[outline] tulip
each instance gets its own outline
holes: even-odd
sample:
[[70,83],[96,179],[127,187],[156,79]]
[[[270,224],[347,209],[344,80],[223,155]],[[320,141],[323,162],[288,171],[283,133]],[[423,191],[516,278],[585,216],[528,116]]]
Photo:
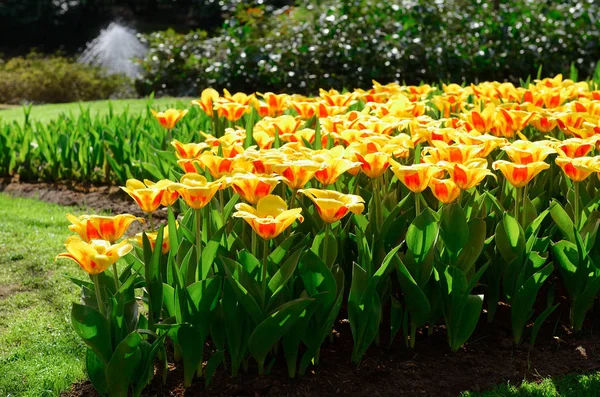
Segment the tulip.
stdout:
[[191,103],[195,105],[200,106],[203,111],[210,117],[213,117],[213,104],[217,101],[219,97],[219,93],[215,90],[211,88],[208,88],[202,91],[200,100],[192,100]]
[[248,105],[257,100],[254,94],[247,95],[246,93],[238,92],[232,95],[227,89],[224,89],[224,97],[218,100],[222,103],[232,102],[243,105]]
[[120,188],[132,197],[143,211],[150,214],[157,210],[161,203],[165,190],[154,186],[147,187],[143,182],[135,179],[130,179],[126,181],[126,187],[122,187]]
[[[161,252],[166,255],[170,250],[170,243],[169,238],[168,229],[166,226],[163,230],[163,240],[161,248]],[[152,250],[154,250],[156,244],[156,240],[159,232],[147,232],[146,235],[149,241]],[[135,240],[140,247],[143,247],[143,233],[139,233],[135,235]]]
[[527,164],[537,162],[543,162],[549,154],[555,153],[556,150],[542,142],[533,142],[522,140],[518,140],[509,145],[503,147],[502,150],[504,150],[513,162],[520,164]]
[[130,252],[133,247],[125,240],[117,244],[111,245],[108,241],[102,240],[93,240],[89,243],[85,242],[76,236],[72,236],[65,241],[66,253],[61,253],[55,258],[68,258],[73,260],[79,264],[81,268],[88,273],[94,282],[99,311],[104,315],[105,309],[102,301],[99,283],[97,275],[103,272],[111,266],[116,264],[117,260]]
[[371,179],[377,178],[384,174],[390,164],[390,157],[388,153],[383,152],[380,146],[373,142],[369,142],[367,143],[354,146],[355,149],[354,154],[361,164],[361,170]]
[[247,105],[243,105],[236,102],[228,102],[224,103],[217,103],[214,108],[217,110],[219,117],[224,117],[231,122],[234,122],[238,120],[242,117],[249,107]]
[[390,160],[392,170],[398,179],[410,190],[414,193],[420,193],[426,189],[431,179],[439,170],[439,168],[431,164],[424,163],[422,164],[414,164],[407,166],[400,164],[393,160]]
[[538,130],[543,133],[548,133],[552,131],[552,130],[556,128],[557,124],[556,118],[552,116],[537,113],[530,119],[530,124]]
[[170,108],[163,112],[157,112],[151,108],[151,112],[158,122],[165,128],[169,130],[173,129],[176,125],[178,121],[184,117],[188,112],[188,110],[179,110]]
[[571,158],[582,157],[586,156],[594,147],[594,145],[597,140],[595,139],[588,139],[573,138],[557,142],[554,145],[558,153],[563,157],[567,157]]
[[232,173],[234,168],[234,160],[229,158],[225,158],[215,155],[211,153],[207,153],[200,156],[199,161],[203,166],[202,168],[207,167],[212,177],[216,179],[220,178],[224,176]]
[[362,164],[359,162],[354,162],[344,158],[345,151],[342,146],[337,146],[329,150],[322,150],[313,154],[310,159],[321,164],[321,169],[315,172],[315,179],[325,186],[335,183],[340,176],[347,171]]
[[294,109],[303,120],[307,120],[315,116],[316,112],[316,107],[317,105],[313,102],[291,102],[292,106]]
[[544,162],[536,162],[525,164],[519,164],[510,162],[503,160],[498,160],[493,163],[492,166],[494,170],[500,170],[508,181],[516,188],[520,188],[525,186],[537,175],[542,171],[549,168],[551,166]]
[[182,176],[179,183],[172,183],[170,189],[177,191],[181,196],[189,207],[197,210],[202,208],[207,205],[221,186],[222,181],[208,182],[204,176],[196,173],[187,173]]
[[252,204],[257,204],[259,200],[270,194],[281,179],[280,177],[266,176],[262,176],[249,173],[237,173],[232,176],[231,182],[234,191],[242,197],[243,199]]
[[78,218],[70,214],[67,214],[67,219],[72,222],[68,229],[78,234],[83,241],[88,243],[92,240],[101,239],[113,243],[120,239],[134,221],[145,222],[143,218],[135,217],[134,215],[124,214],[112,216],[83,215]]
[[287,102],[290,95],[284,94],[275,94],[271,92],[268,92],[264,94],[258,93],[258,95],[264,98],[268,107],[268,116],[273,117],[281,115],[287,107]]
[[350,212],[357,214],[360,214],[364,209],[364,200],[360,196],[349,194],[345,194],[331,190],[307,189],[300,189],[298,192],[303,194],[312,200],[318,213],[323,221],[328,224],[331,224],[339,220]]
[[233,217],[244,219],[250,225],[257,235],[266,240],[270,240],[278,236],[296,220],[304,221],[301,212],[301,208],[288,209],[287,205],[281,197],[274,195],[266,195],[259,200],[256,206],[256,209],[249,205],[244,203],[238,203],[235,207],[237,211],[233,215]]
[[586,179],[592,173],[600,171],[600,156],[596,157],[579,157],[575,158],[557,157],[555,161],[557,165],[559,165],[568,178],[575,182],[580,182]]
[[433,194],[440,202],[444,204],[448,204],[452,202],[458,198],[461,192],[457,185],[450,179],[444,179],[430,178],[429,186]]
[[487,175],[495,176],[489,169],[485,168],[487,164],[484,159],[478,160],[478,159],[465,163],[467,164],[449,164],[442,161],[439,165],[448,171],[452,180],[460,190],[468,190],[480,184]]
[[176,140],[172,140],[171,144],[176,150],[176,154],[179,159],[194,159],[198,157],[203,151],[209,149],[210,147],[206,142],[196,143],[192,143],[184,144]]
[[285,178],[283,181],[291,189],[299,189],[304,187],[314,176],[316,171],[320,170],[320,165],[312,160],[302,159],[297,160],[289,160],[279,161],[275,160],[272,164],[273,170]]

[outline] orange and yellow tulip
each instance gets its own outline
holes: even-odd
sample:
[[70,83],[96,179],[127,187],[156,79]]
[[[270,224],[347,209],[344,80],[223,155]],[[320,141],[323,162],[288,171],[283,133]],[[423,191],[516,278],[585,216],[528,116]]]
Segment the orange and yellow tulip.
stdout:
[[600,171],[600,156],[596,157],[581,157],[575,158],[557,157],[555,161],[557,165],[559,165],[568,178],[575,182],[581,182],[591,175],[592,173]]
[[240,104],[236,102],[227,102],[223,103],[218,103],[214,106],[220,117],[224,117],[228,120],[234,122],[240,119],[249,108],[249,106]]
[[486,176],[490,175],[495,177],[495,175],[488,169],[484,166],[487,164],[485,160],[481,161],[476,160],[468,162],[465,164],[458,164],[456,163],[449,166],[446,164],[440,164],[440,166],[446,169],[449,173],[452,180],[460,190],[468,190],[480,184]]
[[143,211],[149,213],[156,211],[161,204],[163,196],[166,190],[155,187],[148,187],[141,181],[134,179],[130,179],[126,181],[126,186],[120,188],[132,197]]
[[187,109],[183,110],[179,110],[170,108],[163,112],[157,112],[151,108],[151,112],[158,122],[165,128],[170,130],[174,128],[179,120],[180,120],[188,113]]
[[309,189],[300,189],[298,192],[303,194],[312,200],[319,215],[323,221],[329,224],[336,222],[350,212],[357,214],[361,214],[364,209],[364,200],[360,196],[349,194],[345,194],[331,190]]
[[82,240],[86,242],[97,239],[106,240],[113,243],[120,239],[134,221],[138,221],[144,223],[144,219],[128,214],[122,214],[114,216],[82,215],[79,218],[67,213],[67,219],[72,223],[68,228],[79,235]]
[[208,88],[202,91],[200,100],[192,100],[191,103],[198,106],[210,117],[212,117],[214,112],[213,109],[214,104],[219,98],[219,93],[215,90],[211,88]]
[[199,143],[190,143],[186,144],[182,143],[177,140],[172,140],[171,144],[176,150],[176,154],[179,159],[192,159],[196,158],[205,150],[209,149],[210,147],[207,143],[203,142]]
[[88,243],[76,236],[72,236],[65,241],[66,253],[61,253],[55,258],[68,258],[73,260],[79,264],[81,268],[91,275],[95,275],[103,272],[112,265],[119,259],[131,251],[133,247],[125,240],[117,244],[111,245],[110,242],[103,240],[93,240]]
[[263,94],[257,93],[260,96],[265,100],[268,107],[267,115],[271,117],[275,117],[281,115],[287,107],[289,95],[285,94],[275,94],[271,92],[268,92]]
[[519,188],[526,186],[530,181],[542,171],[549,168],[551,166],[545,162],[535,162],[527,164],[518,164],[503,160],[498,160],[493,163],[492,166],[494,170],[500,170],[505,177],[514,187]]
[[518,140],[509,145],[503,147],[502,150],[504,150],[513,162],[520,164],[526,164],[544,161],[548,155],[555,153],[557,151],[543,142],[534,142],[522,140]]
[[425,163],[419,164],[414,164],[407,166],[400,164],[393,160],[390,160],[391,165],[391,169],[399,180],[410,190],[415,193],[420,193],[428,187],[430,181],[434,175],[439,172],[439,168],[434,165]]
[[253,173],[235,173],[231,179],[231,185],[236,193],[240,195],[244,200],[252,204],[256,204],[264,197],[271,194],[272,191],[279,182],[281,177],[266,176],[251,174]]
[[212,198],[222,185],[221,181],[208,182],[204,176],[196,173],[187,173],[182,176],[179,183],[173,183],[170,189],[175,190],[179,193],[189,207],[194,209],[198,209],[202,208],[208,204]]
[[[163,239],[161,249],[161,251],[164,255],[170,251],[170,243],[168,229],[166,226],[163,230]],[[156,244],[156,240],[159,232],[146,232],[146,236],[147,236],[151,246],[152,250],[154,250]],[[135,235],[135,240],[139,246],[143,248],[143,233],[139,233]]]
[[433,194],[441,203],[446,204],[450,203],[457,199],[461,191],[455,183],[450,179],[444,179],[430,178],[429,186]]
[[235,206],[237,211],[232,216],[238,218],[242,218],[250,225],[257,235],[266,240],[270,240],[276,237],[289,227],[291,226],[294,221],[298,220],[302,223],[303,219],[301,213],[302,209],[298,208],[288,209],[286,202],[281,197],[274,195],[268,195],[261,198],[257,203],[256,208],[244,203],[240,203]]
[[304,187],[314,176],[316,171],[320,170],[320,165],[313,161],[306,159],[299,159],[297,160],[289,160],[282,162],[273,162],[272,167],[278,174],[284,177],[283,182],[292,189],[299,189]]

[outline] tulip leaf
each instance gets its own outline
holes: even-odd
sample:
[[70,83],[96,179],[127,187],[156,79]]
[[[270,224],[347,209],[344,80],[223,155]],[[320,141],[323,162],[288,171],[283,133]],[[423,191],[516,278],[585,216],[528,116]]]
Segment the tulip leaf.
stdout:
[[212,354],[207,363],[204,374],[205,378],[205,387],[209,386],[213,376],[219,366],[223,363],[225,359],[225,355],[224,351],[218,351]]
[[567,213],[561,205],[556,201],[552,201],[550,208],[550,214],[554,222],[565,238],[569,241],[575,243],[574,226],[573,222]]
[[254,278],[238,263],[228,258],[221,257],[221,260],[229,281],[235,294],[255,324],[260,324],[264,319],[264,314],[257,302],[260,302],[261,296],[260,287]]
[[536,319],[531,329],[530,341],[530,345],[533,347],[537,338],[537,336],[541,327],[546,320],[554,311],[560,304],[559,302],[553,306],[547,307]]
[[272,348],[289,329],[296,324],[301,315],[313,299],[309,298],[301,298],[287,302],[279,307],[256,326],[250,337],[248,345],[249,350],[253,358],[259,363],[264,363],[266,357],[268,353]]
[[513,335],[514,342],[518,344],[521,340],[523,330],[532,314],[535,301],[539,290],[548,277],[549,277],[553,270],[552,264],[548,264],[542,269],[531,276],[517,289],[511,305],[511,315]]
[[106,318],[98,311],[91,307],[74,303],[71,312],[71,316],[72,324],[78,336],[108,365],[112,355],[112,346],[110,337],[109,324]]
[[181,347],[183,353],[184,377],[184,383],[185,387],[189,387],[200,364],[201,365],[203,358],[204,343],[199,343],[199,341],[203,341],[202,336],[197,328],[187,324],[183,324],[177,328],[176,335],[177,341]]
[[288,259],[284,263],[270,279],[267,285],[270,296],[267,301],[269,303],[265,306],[269,309],[274,302],[277,296],[283,289],[294,273],[303,249],[301,248],[292,253]]
[[106,374],[108,390],[109,395],[114,396],[120,396],[127,397],[130,384],[135,374],[139,369],[141,362],[142,355],[139,346],[143,340],[139,333],[134,331],[122,340],[116,348],[110,361],[106,369]]
[[410,315],[410,322],[413,326],[418,327],[422,326],[428,321],[431,310],[431,306],[427,297],[412,276],[402,261],[399,259],[395,262],[400,286],[404,295],[406,308]]
[[[463,249],[469,240],[470,232],[465,213],[461,206],[456,203],[451,203],[443,207],[440,222],[440,237],[443,241],[446,248],[452,254],[457,255],[459,251]],[[484,230],[484,239],[485,237],[485,228]]]
[[106,378],[106,365],[103,361],[91,348],[86,348],[86,368],[90,381],[94,387],[97,392],[101,394],[107,394],[108,388]]
[[486,238],[486,225],[484,221],[477,218],[473,218],[468,223],[469,236],[467,242],[457,258],[456,266],[466,273],[470,271],[480,256],[485,244]]
[[431,249],[437,237],[438,229],[437,221],[432,211],[427,207],[423,212],[416,217],[409,227],[406,236],[406,243],[408,248],[412,253],[417,264],[424,262],[425,258]]
[[[312,245],[311,250],[321,258],[326,264],[330,269],[335,263],[337,258],[338,252],[338,243],[337,239],[333,234],[330,227],[327,227],[315,236]],[[325,246],[325,239],[327,239],[327,252],[324,252]]]
[[212,268],[220,246],[221,240],[225,231],[225,227],[221,227],[218,231],[213,234],[211,238],[203,249],[202,254],[201,280],[205,280],[208,276],[209,273]]

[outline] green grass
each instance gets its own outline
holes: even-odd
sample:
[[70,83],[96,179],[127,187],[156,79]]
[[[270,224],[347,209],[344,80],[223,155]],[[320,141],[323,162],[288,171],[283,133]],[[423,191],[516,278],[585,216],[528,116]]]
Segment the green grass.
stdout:
[[461,397],[589,397],[600,396],[600,372],[596,372],[591,374],[579,375],[574,374],[561,377],[544,379],[540,382],[525,382],[519,387],[507,385],[499,386],[492,390],[481,393],[464,392]]
[[63,242],[70,233],[67,228],[68,223],[64,214],[74,209],[29,199],[13,198],[0,192],[0,396],[55,396],[68,389],[72,383],[85,378],[84,363],[84,347],[70,326],[70,304],[78,299],[79,290],[64,275],[85,279],[85,274],[75,263],[63,260],[54,263],[54,257],[64,249]]
[[[39,105],[33,106],[30,116],[30,120],[34,121],[38,121],[46,123],[57,118],[61,113],[71,114],[76,118],[81,112],[81,107],[85,108],[89,108],[92,116],[107,114],[109,110],[108,104],[111,103],[115,113],[122,113],[127,107],[132,114],[138,113],[146,108],[147,99],[126,99],[122,100],[114,100],[110,101],[106,100],[74,103]],[[169,106],[188,107],[191,98],[182,98],[165,97],[154,99],[152,106],[156,109],[163,110]],[[25,118],[24,111],[22,107],[11,108],[0,110],[0,122],[11,122],[16,121],[23,124]]]

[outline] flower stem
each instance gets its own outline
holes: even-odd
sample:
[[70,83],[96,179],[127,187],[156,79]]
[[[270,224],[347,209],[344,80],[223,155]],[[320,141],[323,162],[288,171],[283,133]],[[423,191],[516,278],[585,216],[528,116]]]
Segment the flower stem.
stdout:
[[416,216],[420,215],[421,211],[421,204],[420,199],[421,193],[415,193],[414,200],[415,198],[415,206]]
[[95,275],[91,275],[92,280],[94,284],[95,289],[95,293],[99,310],[102,315],[105,316],[105,308],[103,303],[102,300],[99,282],[99,277],[96,273]]
[[578,182],[573,182],[574,190],[574,223],[577,230],[579,230],[579,187],[580,183]]
[[526,216],[527,210],[526,212],[527,206],[526,202],[527,192],[527,185],[525,185],[522,189],[522,195],[521,199],[522,201],[521,218],[521,225],[524,231],[526,228]]
[[199,274],[202,275],[202,237],[201,224],[202,226],[201,219],[201,209],[195,209],[195,213],[196,243],[197,255],[199,270]]
[[153,216],[152,212],[149,212],[148,214],[150,226],[151,232],[154,232],[155,229],[154,228]]
[[266,300],[267,278],[267,268],[268,264],[269,246],[269,240],[265,239],[263,246],[263,262],[261,278],[261,292],[262,296],[263,310],[265,309],[266,305]]
[[[329,231],[331,227],[330,223],[325,223],[323,245],[323,257],[324,255],[323,262],[330,268],[328,261],[328,255],[329,235]],[[332,265],[333,267],[333,262]]]
[[519,222],[519,214],[520,198],[521,188],[515,188],[515,202],[514,213],[514,217],[517,222]]
[[115,291],[118,291],[119,289],[119,279],[117,267],[116,261],[112,266],[113,266],[113,273],[115,285]]

